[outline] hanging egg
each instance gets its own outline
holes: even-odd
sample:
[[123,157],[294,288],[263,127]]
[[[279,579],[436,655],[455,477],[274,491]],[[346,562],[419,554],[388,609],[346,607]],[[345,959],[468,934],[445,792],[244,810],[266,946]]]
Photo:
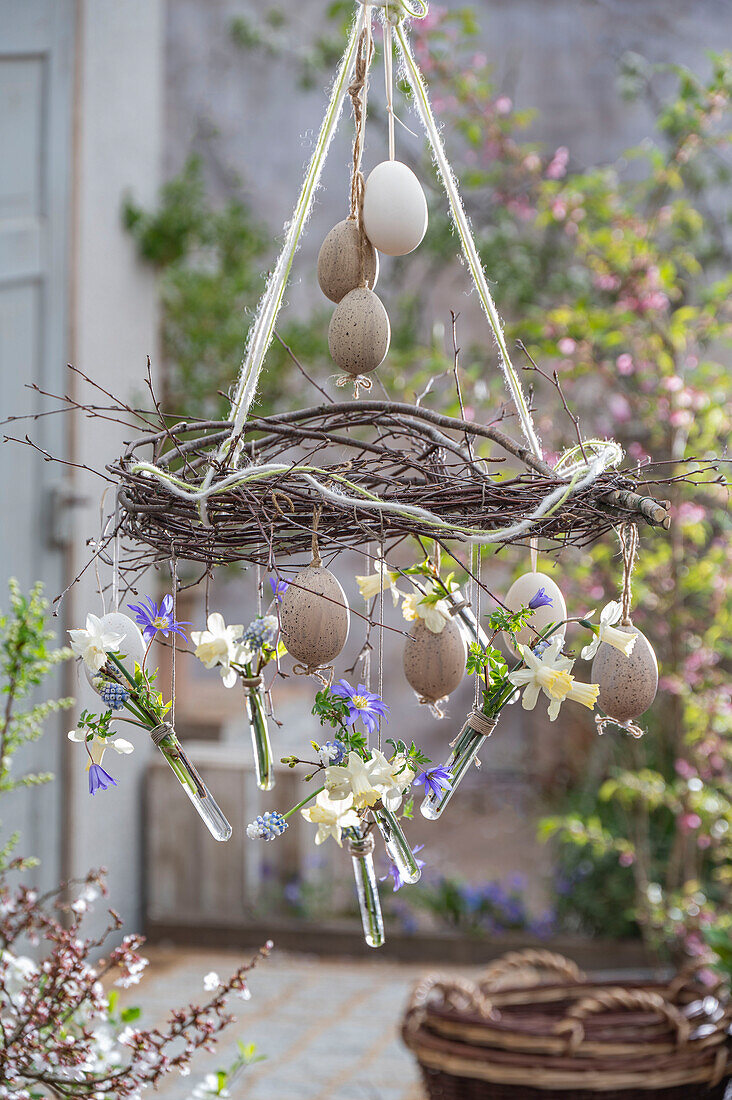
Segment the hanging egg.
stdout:
[[326,567],[311,564],[296,574],[283,596],[280,611],[281,637],[290,655],[310,668],[322,667],[333,661],[342,650],[348,637],[350,614],[346,596],[337,578]]
[[[130,674],[134,674],[135,663],[142,667],[147,647],[140,629],[136,622],[128,616],[120,612],[110,612],[101,617],[102,628],[106,631],[123,636],[117,650],[123,655],[123,664]],[[101,683],[95,685],[94,680],[99,681],[99,673],[93,673],[84,664],[87,680],[96,692],[108,701],[106,697],[107,689],[102,689]]]
[[346,294],[334,311],[328,331],[328,341],[330,353],[336,364],[345,372],[354,376],[366,374],[372,371],[382,363],[388,351],[390,340],[390,323],[385,308],[374,292],[365,287],[359,287]]
[[421,243],[427,229],[428,211],[424,193],[417,177],[407,165],[395,160],[388,160],[377,165],[370,173],[365,184],[363,211],[364,228],[369,239],[375,247],[387,255],[398,256],[410,253]]
[[632,625],[619,625],[617,629],[636,635],[636,640],[630,655],[626,657],[620,650],[602,641],[593,660],[590,680],[601,687],[596,704],[611,717],[622,721],[637,718],[651,706],[656,695],[658,684],[658,666],[655,652],[646,637]]
[[[566,617],[566,605],[561,590],[552,578],[541,572],[529,572],[519,577],[511,586],[504,600],[504,605],[512,611],[517,611],[523,606],[529,606],[530,602],[536,598],[543,588],[544,595],[538,599],[549,599],[552,603],[544,603],[536,609],[529,620],[530,626],[523,627],[517,634],[517,642],[526,645],[532,645],[536,640],[536,634],[541,634],[550,624],[563,621]],[[513,641],[510,635],[504,633],[505,643],[512,647]],[[564,637],[565,628],[561,627],[556,633]]]
[[[318,256],[317,271],[318,282],[323,293],[334,303],[339,303],[347,293],[361,286],[361,242],[357,224],[354,219],[346,219],[339,222],[325,237]],[[377,253],[372,244],[366,238],[364,260],[364,275],[367,287],[373,289],[377,282],[379,265]]]
[[454,618],[450,617],[440,633],[433,633],[421,619],[416,620],[410,631],[410,639],[406,641],[403,658],[403,667],[406,678],[421,700],[433,704],[452,693],[464,678],[467,655],[466,643],[462,631]]

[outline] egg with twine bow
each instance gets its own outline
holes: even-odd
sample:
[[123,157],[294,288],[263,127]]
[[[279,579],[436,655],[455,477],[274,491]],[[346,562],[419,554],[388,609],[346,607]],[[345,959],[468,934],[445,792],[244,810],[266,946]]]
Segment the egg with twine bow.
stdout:
[[435,633],[428,628],[423,620],[418,619],[414,622],[404,648],[403,666],[406,679],[419,697],[421,703],[434,705],[452,693],[460,684],[465,674],[467,651],[465,639],[457,621],[450,616],[441,632]]
[[427,202],[419,180],[409,167],[400,161],[390,160],[379,163],[371,172],[365,182],[363,207],[363,222],[367,237],[379,251],[392,256],[406,255],[418,247],[426,232],[428,220]]
[[362,279],[371,291],[377,283],[379,266],[378,255],[370,241],[364,237],[363,244],[363,273],[361,255],[362,243],[357,224],[353,217],[341,221],[330,230],[322,243],[317,262],[317,275],[320,288],[325,295],[336,304],[341,302],[345,295],[361,286]]
[[[540,634],[552,623],[563,622],[567,614],[565,601],[561,591],[555,581],[546,574],[539,572],[529,572],[519,577],[511,586],[504,600],[505,607],[514,612],[525,606],[529,606],[533,600],[538,604],[530,618],[527,626],[521,628],[516,637],[517,642],[530,646],[536,643],[536,634]],[[504,641],[512,649],[514,645],[512,637],[504,632]],[[565,628],[561,627],[556,633],[564,636]]]
[[617,629],[625,633],[634,633],[637,639],[629,656],[606,642],[601,642],[594,657],[591,670],[591,681],[600,687],[597,704],[609,716],[619,721],[624,721],[637,718],[650,707],[656,696],[658,684],[658,662],[653,648],[643,633],[630,624],[618,624]]
[[354,376],[365,375],[377,368],[383,361],[388,351],[390,342],[390,324],[386,310],[377,295],[366,287],[358,287],[345,295],[334,311],[328,330],[328,342],[330,353],[337,366],[347,374]]
[[329,665],[340,653],[349,637],[350,610],[343,588],[333,573],[322,565],[319,559],[314,559],[309,566],[299,571],[292,580],[282,598],[280,610],[281,637],[288,652],[309,671]]

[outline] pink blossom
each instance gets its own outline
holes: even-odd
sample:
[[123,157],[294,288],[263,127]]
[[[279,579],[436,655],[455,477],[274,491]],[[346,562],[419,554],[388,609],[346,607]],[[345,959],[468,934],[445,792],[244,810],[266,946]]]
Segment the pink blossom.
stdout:
[[688,501],[681,503],[676,511],[676,516],[681,523],[690,524],[697,524],[706,519],[707,512],[704,506]]
[[557,347],[560,353],[565,356],[569,356],[573,354],[576,348],[576,344],[575,340],[569,337],[564,337],[559,340]]
[[631,356],[627,353],[623,353],[616,358],[616,366],[619,374],[624,375],[630,375],[634,373],[634,364]]
[[705,834],[702,834],[697,837],[697,847],[702,850],[708,849],[711,845],[711,837]]
[[546,170],[546,178],[556,180],[563,178],[566,174],[569,157],[568,149],[563,146],[559,146],[556,151]]
[[669,415],[669,423],[674,427],[689,428],[693,423],[693,415],[688,409],[676,409]]
[[494,105],[496,112],[500,115],[506,115],[510,113],[513,107],[512,99],[504,94],[496,99]]
[[618,861],[620,865],[625,868],[632,866],[635,861],[635,857],[633,853],[629,851],[624,851],[620,853]]
[[541,161],[538,155],[534,152],[530,153],[524,158],[523,165],[526,170],[530,172],[536,172],[541,166]]
[[699,829],[702,823],[701,817],[697,814],[692,812],[688,812],[681,815],[678,820],[679,826],[682,832],[687,833]]
[[626,423],[632,418],[632,410],[629,402],[625,396],[618,393],[610,394],[608,401],[608,407],[610,412],[616,423]]
[[472,61],[472,67],[475,69],[480,69],[485,68],[488,63],[487,57],[483,52],[474,54]]
[[697,770],[690,762],[682,758],[678,758],[674,765],[676,773],[683,779],[687,780],[697,775]]
[[620,284],[620,280],[618,276],[607,273],[597,274],[593,277],[593,282],[597,289],[608,291],[613,291],[619,288]]
[[683,381],[681,377],[677,375],[672,375],[663,380],[663,385],[665,389],[672,393],[677,392],[683,388]]

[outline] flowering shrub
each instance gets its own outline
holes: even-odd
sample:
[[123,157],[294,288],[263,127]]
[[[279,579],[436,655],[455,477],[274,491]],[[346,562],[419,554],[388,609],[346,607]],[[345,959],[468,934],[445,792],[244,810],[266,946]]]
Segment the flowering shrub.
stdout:
[[[147,962],[139,953],[143,938],[128,934],[114,947],[123,920],[112,910],[101,935],[86,937],[83,926],[94,902],[105,895],[104,874],[92,870],[84,879],[66,883],[42,895],[16,878],[35,861],[12,855],[20,837],[14,833],[0,852],[0,1099],[33,1100],[50,1097],[114,1100],[121,1097],[136,1098],[172,1073],[189,1074],[192,1060],[199,1050],[211,1050],[219,1033],[234,1020],[228,1009],[230,995],[248,999],[247,975],[258,959],[269,955],[271,943],[224,981],[210,974],[203,984],[208,996],[202,1002],[171,1011],[165,1025],[145,1029],[136,1024],[141,1014],[138,1008],[119,1009],[117,987],[127,988],[139,982]],[[0,667],[5,704],[0,715],[0,792],[5,792],[51,780],[50,775],[12,775],[13,756],[22,745],[41,736],[47,715],[72,706],[73,700],[50,701],[23,711],[18,706],[54,665],[72,655],[69,649],[51,649],[45,618],[47,606],[37,585],[26,598],[15,581],[10,581],[10,610],[0,617]],[[224,1095],[222,1087],[255,1058],[252,1049],[243,1046],[235,1065],[217,1074],[218,1093],[201,1091],[207,1084],[199,1085],[197,1095]],[[86,654],[93,661],[89,640],[102,637],[94,629],[77,633],[73,641],[87,644]]]

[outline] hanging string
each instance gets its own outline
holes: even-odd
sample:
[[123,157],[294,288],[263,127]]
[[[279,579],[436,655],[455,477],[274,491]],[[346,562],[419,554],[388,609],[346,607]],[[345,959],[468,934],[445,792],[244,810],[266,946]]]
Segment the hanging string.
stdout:
[[112,593],[112,605],[115,612],[119,610],[119,588],[120,570],[119,553],[120,531],[119,502],[119,492],[115,497],[114,525],[115,529],[113,544]]
[[[480,585],[476,581],[476,576],[480,568],[481,557],[477,546],[472,545],[470,552],[470,571],[469,600],[475,614],[478,628],[480,624]],[[474,709],[478,710],[480,701],[480,672],[476,667],[474,690]],[[478,631],[476,628],[476,642]]]
[[531,571],[534,573],[538,572],[538,538],[532,537],[529,542]]
[[369,244],[363,225],[363,207],[365,183],[361,167],[364,146],[367,114],[368,84],[368,74],[374,51],[374,47],[371,29],[371,8],[366,4],[364,10],[364,25],[358,39],[353,80],[349,86],[348,93],[351,99],[355,125],[350,192],[350,210],[349,219],[356,221],[359,234],[359,286],[366,286],[366,265],[369,249]]
[[[171,656],[171,701],[170,722],[174,730],[175,727],[175,702],[176,680],[176,666],[177,636],[175,632],[171,632],[172,655]],[[172,610],[173,622],[177,622],[177,597],[178,585],[177,558],[174,551],[171,557],[172,597],[173,605]]]
[[617,532],[623,560],[623,577],[621,603],[622,607],[622,613],[621,624],[626,625],[631,625],[630,613],[631,599],[632,594],[631,585],[632,574],[635,564],[638,546],[638,526],[634,523],[625,523],[617,528]]
[[321,506],[316,506],[313,511],[311,548],[312,546],[312,557],[311,566],[318,568],[322,566],[322,560],[320,556],[317,535],[317,530],[322,510]]
[[385,17],[383,21],[383,39],[386,99],[387,103],[389,156],[390,161],[395,161],[395,129],[393,101],[393,54],[392,23],[389,8],[388,1],[385,7]]
[[[380,577],[379,605],[381,621],[383,624],[384,616],[384,578],[385,562],[384,558],[385,550],[383,538],[379,545]],[[378,697],[383,700],[383,682],[384,628],[380,625],[379,630],[378,657]],[[378,748],[380,751],[382,747],[382,718],[380,714],[378,717]]]

